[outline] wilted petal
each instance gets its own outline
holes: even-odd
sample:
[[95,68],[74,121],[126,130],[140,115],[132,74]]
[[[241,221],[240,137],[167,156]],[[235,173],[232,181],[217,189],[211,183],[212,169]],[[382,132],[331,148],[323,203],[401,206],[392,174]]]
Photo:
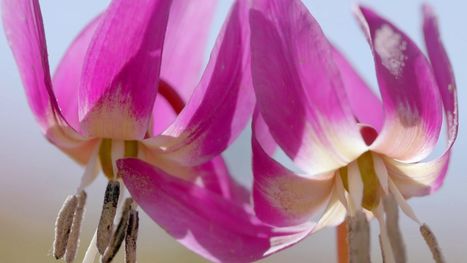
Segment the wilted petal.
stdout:
[[195,1],[174,1],[171,8],[164,45],[160,78],[167,82],[178,90],[182,98],[187,102],[201,77],[203,62],[206,54],[207,40],[210,30],[210,26],[214,15],[215,7],[218,1],[214,0],[199,0]]
[[342,53],[335,48],[333,48],[334,60],[339,69],[349,102],[353,113],[358,121],[364,124],[369,125],[378,131],[380,131],[383,125],[384,120],[384,116],[382,104],[380,100],[347,60]]
[[259,109],[274,138],[288,156],[292,159],[304,170],[311,174],[328,171],[345,165],[362,153],[366,147],[360,135],[350,107],[346,97],[343,83],[333,59],[332,49],[317,23],[300,1],[261,0],[253,3],[254,8],[250,13],[253,81]]
[[253,262],[290,245],[305,237],[312,229],[308,226],[291,229],[279,229],[270,227],[263,224],[239,205],[223,198],[219,195],[191,183],[166,174],[160,170],[136,159],[125,159],[118,162],[119,169],[126,186],[135,200],[149,216],[171,235],[188,248],[214,262]]
[[165,139],[157,138],[151,141],[144,142],[149,147],[159,148],[170,158],[185,165],[196,165],[206,161],[222,152],[239,134],[251,116],[254,101],[249,72],[249,37],[247,23],[247,9],[245,1],[237,1],[233,7],[229,17],[220,34],[206,70],[201,81],[190,100],[173,124],[162,134]]
[[272,225],[281,226],[288,226],[300,224],[311,220],[311,217],[319,211],[329,200],[334,184],[334,172],[324,175],[313,177],[300,176],[287,169],[270,157],[262,148],[254,136],[252,142],[253,152],[254,196],[254,206],[257,216],[263,221]]
[[79,93],[79,116],[82,131],[90,136],[109,138],[130,139],[142,139],[147,131],[157,91],[162,52],[163,41],[167,25],[168,15],[172,0],[148,0],[142,1],[114,0],[103,15],[89,48],[86,56]]
[[67,124],[60,111],[52,88],[52,84],[50,75],[47,50],[42,18],[39,3],[35,0],[6,0],[1,2],[2,16],[5,32],[17,63],[30,107],[43,132],[49,140],[77,161],[83,163],[88,160],[93,148],[93,142],[87,142]]
[[430,65],[426,58],[411,39],[392,24],[368,8],[360,7],[359,17],[373,51],[377,76],[384,106],[385,116],[384,127],[371,148],[393,158],[409,162],[421,160],[431,152],[437,141],[442,123],[441,102],[437,85]]
[[58,105],[63,115],[67,121],[74,129],[78,131],[80,130],[80,126],[78,118],[78,94],[80,81],[85,55],[90,42],[99,23],[100,19],[96,18],[87,25],[75,39],[66,52],[55,72],[53,79],[53,88],[57,99]]

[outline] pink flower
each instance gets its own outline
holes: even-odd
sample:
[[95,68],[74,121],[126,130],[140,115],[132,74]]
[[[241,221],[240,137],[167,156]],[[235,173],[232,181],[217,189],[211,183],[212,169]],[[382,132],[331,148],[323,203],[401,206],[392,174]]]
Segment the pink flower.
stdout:
[[[429,60],[407,36],[391,23],[366,7],[358,7],[357,15],[373,52],[377,77],[382,100],[375,96],[340,53],[330,45],[318,24],[300,1],[261,0],[254,2],[250,17],[252,57],[252,77],[259,111],[255,114],[253,144],[254,194],[255,211],[261,220],[276,226],[292,226],[313,220],[325,208],[312,232],[341,223],[347,214],[353,215],[362,209],[384,221],[382,209],[382,197],[388,194],[394,196],[401,209],[414,220],[420,223],[406,201],[410,197],[427,195],[438,189],[444,181],[453,144],[457,135],[457,107],[455,82],[449,61],[440,39],[435,16],[429,7],[424,7],[424,31]],[[443,108],[447,121],[448,147],[441,157],[431,161],[423,161],[432,151],[438,140],[443,118]],[[289,156],[302,172],[296,174],[273,159],[273,155],[276,144]]]
[[[4,27],[16,60],[31,109],[47,139],[76,161],[87,166],[77,193],[89,185],[97,175],[99,165],[110,180],[122,180],[136,201],[155,221],[192,250],[214,261],[250,261],[271,253],[301,238],[308,229],[278,230],[262,224],[252,214],[245,191],[232,180],[219,154],[236,138],[250,117],[253,107],[254,99],[249,70],[249,29],[247,25],[247,8],[242,1],[236,2],[218,38],[205,71],[200,75],[209,22],[212,18],[215,0],[193,1],[148,0],[142,1],[114,0],[107,9],[84,29],[70,46],[52,79],[49,72],[47,50],[40,8],[37,0],[2,0],[2,6]],[[138,157],[120,162],[121,174],[117,173],[116,160],[124,157]],[[151,168],[140,159],[156,166]]]

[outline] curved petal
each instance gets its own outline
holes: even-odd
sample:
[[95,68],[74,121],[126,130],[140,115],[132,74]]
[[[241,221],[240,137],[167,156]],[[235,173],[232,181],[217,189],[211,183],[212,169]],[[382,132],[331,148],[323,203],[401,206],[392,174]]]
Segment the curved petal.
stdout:
[[157,92],[156,84],[158,83],[164,37],[167,25],[168,15],[172,0],[148,0],[136,2],[125,0],[112,1],[97,28],[86,55],[79,93],[79,119],[81,123],[81,130],[89,136],[95,137],[133,140],[143,138],[147,131],[149,122]]
[[197,1],[174,1],[171,8],[164,44],[161,71],[161,78],[177,89],[184,100],[188,101],[201,76],[201,72],[205,55],[207,40],[210,30],[210,26],[213,18],[216,5],[218,1],[214,0],[199,0]]
[[337,68],[333,61],[332,50],[318,24],[300,1],[261,0],[253,2],[253,8],[250,12],[252,63],[252,76],[258,107],[274,138],[288,156],[301,168],[311,174],[315,174],[332,170],[345,165],[365,151],[366,146],[362,139],[346,97],[344,87]]
[[382,104],[380,100],[355,70],[351,64],[347,60],[342,53],[337,50],[337,48],[333,47],[333,58],[339,70],[352,111],[357,120],[361,123],[369,125],[380,132],[384,121],[384,116]]
[[392,24],[368,8],[360,7],[360,21],[366,33],[373,51],[376,71],[384,107],[385,119],[383,129],[371,148],[390,157],[407,162],[414,162],[425,158],[432,150],[437,142],[442,122],[441,107],[441,102],[437,85],[430,65],[426,58],[411,39]]
[[430,6],[425,5],[423,9],[424,18],[423,27],[424,35],[429,57],[431,62],[438,85],[442,100],[447,122],[448,145],[445,154],[450,154],[450,150],[457,137],[458,129],[458,116],[457,93],[457,89],[455,79],[449,58],[445,49],[441,41],[441,37],[439,31],[436,17]]
[[78,97],[79,85],[86,52],[90,42],[99,23],[101,17],[97,17],[89,23],[74,40],[61,60],[53,77],[53,89],[57,99],[58,105],[65,119],[75,130],[80,131],[80,124],[78,118]]
[[7,37],[17,63],[23,83],[29,105],[45,136],[54,144],[77,161],[83,163],[87,161],[91,155],[93,142],[88,142],[70,127],[62,116],[52,89],[52,84],[49,69],[48,56],[40,7],[38,1],[34,0],[6,0],[1,2],[2,15],[3,23]]
[[259,143],[253,135],[252,141],[253,155],[253,164],[254,184],[253,188],[254,208],[257,216],[263,221],[269,224],[279,226],[290,226],[304,223],[311,220],[313,215],[319,211],[329,200],[334,184],[334,172],[325,175],[313,177],[306,177],[297,175],[284,167],[273,159],[264,151]]
[[254,99],[250,82],[249,65],[249,55],[248,48],[249,38],[246,13],[247,9],[245,1],[237,1],[234,5],[214,48],[208,65],[202,79],[189,102],[172,125],[164,132],[162,137],[143,141],[150,147],[161,150],[170,158],[184,165],[197,165],[206,161],[222,152],[239,134],[246,124],[250,117],[253,109]]
[[273,228],[262,223],[241,206],[194,184],[171,176],[156,168],[136,159],[124,159],[117,162],[125,184],[134,199],[148,215],[171,235],[188,248],[214,262],[253,262],[290,245],[304,238],[312,230],[309,225],[298,228],[288,229]]
[[406,199],[411,197],[428,195],[440,188],[447,173],[450,156],[446,154],[440,158],[432,161],[420,163],[410,164],[387,159],[385,160],[388,173],[393,182],[394,182],[401,193]]
[[261,147],[269,156],[273,156],[277,146],[277,144],[271,134],[269,130],[269,128],[265,122],[264,119],[261,114],[258,110],[259,109],[255,108],[253,116],[252,125],[252,131],[255,137],[255,138],[261,146]]

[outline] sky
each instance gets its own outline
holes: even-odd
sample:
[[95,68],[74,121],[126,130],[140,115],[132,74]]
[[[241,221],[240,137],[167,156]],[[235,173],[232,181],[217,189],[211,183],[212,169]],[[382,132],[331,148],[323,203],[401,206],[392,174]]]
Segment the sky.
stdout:
[[[15,64],[1,28],[0,30],[0,146],[0,262],[51,262],[50,247],[53,234],[53,223],[58,210],[66,196],[74,191],[80,179],[83,169],[61,153],[43,137],[28,107]],[[460,131],[446,183],[438,192],[428,197],[413,199],[410,203],[420,219],[429,224],[438,237],[448,262],[459,262],[464,260],[464,250],[467,246],[467,176],[463,174],[467,169],[465,158],[467,138],[463,131],[463,124],[467,119],[463,114],[467,109],[467,74],[463,74],[467,67],[467,32],[465,28],[467,21],[464,11],[467,7],[467,2],[450,0],[430,1],[438,15],[443,41],[450,56],[456,77],[459,95],[460,119]],[[377,86],[370,49],[352,14],[356,2],[344,0],[316,0],[304,2],[332,42],[341,49],[361,74],[376,91]],[[40,0],[44,19],[50,62],[53,71],[68,45],[84,25],[103,10],[109,1],[82,0],[78,1],[60,1]],[[181,262],[206,262],[178,244],[147,218],[143,216],[139,253],[141,262],[166,262],[174,260]],[[309,237],[299,244],[267,259],[263,262],[332,262],[335,258],[334,229],[327,229]],[[389,1],[375,0],[364,3],[390,19],[424,49],[421,27],[421,1],[415,0],[410,1],[398,0]],[[251,186],[249,132],[248,128],[225,154],[232,172],[244,185]],[[88,190],[89,198],[88,209],[84,223],[80,254],[87,245],[97,222],[106,180],[101,176]],[[430,255],[418,233],[418,225],[402,216],[402,230],[408,250],[409,262],[429,262]],[[210,35],[209,45],[206,49],[206,60],[232,1],[220,0]],[[373,222],[373,262],[380,262],[376,236],[379,228]]]

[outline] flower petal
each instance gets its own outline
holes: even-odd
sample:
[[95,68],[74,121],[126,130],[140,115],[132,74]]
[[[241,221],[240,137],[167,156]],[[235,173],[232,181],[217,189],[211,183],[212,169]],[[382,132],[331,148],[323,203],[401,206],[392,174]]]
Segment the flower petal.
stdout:
[[436,144],[442,123],[441,102],[436,82],[430,65],[426,58],[411,39],[392,24],[368,8],[360,7],[360,17],[362,25],[366,33],[373,51],[377,76],[383,102],[385,114],[385,121],[382,131],[372,146],[373,150],[383,153],[390,157],[408,162],[420,161],[430,153]]
[[96,29],[100,21],[100,17],[97,17],[89,23],[81,32],[72,43],[66,52],[53,76],[53,88],[57,99],[58,105],[64,117],[73,128],[78,131],[80,130],[80,124],[78,118],[78,97],[79,85],[86,52]]
[[189,102],[172,125],[163,133],[164,139],[156,138],[151,141],[146,141],[148,147],[159,147],[167,156],[184,165],[196,165],[206,161],[222,152],[240,133],[249,119],[253,110],[254,100],[249,71],[249,36],[247,24],[247,9],[245,1],[237,1],[234,5],[214,48],[208,65],[202,79]]
[[117,162],[125,184],[134,199],[148,215],[171,235],[188,248],[214,262],[253,262],[290,245],[305,237],[311,230],[309,225],[298,228],[288,229],[273,228],[262,223],[241,206],[194,184],[171,176],[156,168],[136,159],[124,159]]
[[360,135],[354,118],[346,97],[343,83],[333,59],[332,49],[317,23],[300,1],[263,0],[254,2],[250,14],[253,82],[259,109],[274,138],[288,156],[301,168],[311,174],[315,174],[331,170],[345,165],[362,153],[367,148]]
[[161,69],[161,78],[179,91],[182,98],[187,102],[200,78],[207,44],[207,40],[210,30],[210,25],[213,18],[216,5],[218,1],[212,0],[199,0],[197,1],[174,1],[171,8],[165,39]]
[[348,99],[353,113],[358,121],[363,124],[370,125],[379,132],[383,126],[384,118],[382,103],[376,95],[355,70],[351,64],[347,60],[341,52],[339,52],[334,46],[333,51],[334,57],[333,57],[336,64],[339,69]]
[[269,224],[279,226],[290,226],[304,223],[312,219],[311,217],[321,209],[328,201],[334,185],[334,172],[320,176],[312,177],[299,176],[287,169],[273,159],[264,151],[259,143],[253,135],[252,143],[253,151],[253,161],[254,189],[253,191],[255,212],[260,219]]
[[52,89],[52,84],[50,75],[46,43],[42,19],[39,2],[36,0],[6,0],[1,2],[2,16],[5,32],[17,63],[30,107],[43,132],[48,139],[50,141],[77,161],[82,163],[86,162],[89,158],[93,149],[94,142],[88,142],[69,126],[63,117]]
[[98,26],[85,58],[79,94],[79,117],[81,124],[81,130],[89,136],[95,137],[125,139],[141,139],[146,134],[157,92],[157,86],[159,75],[164,37],[167,25],[168,15],[172,0],[148,0],[136,2],[125,0],[114,0],[110,5]]

